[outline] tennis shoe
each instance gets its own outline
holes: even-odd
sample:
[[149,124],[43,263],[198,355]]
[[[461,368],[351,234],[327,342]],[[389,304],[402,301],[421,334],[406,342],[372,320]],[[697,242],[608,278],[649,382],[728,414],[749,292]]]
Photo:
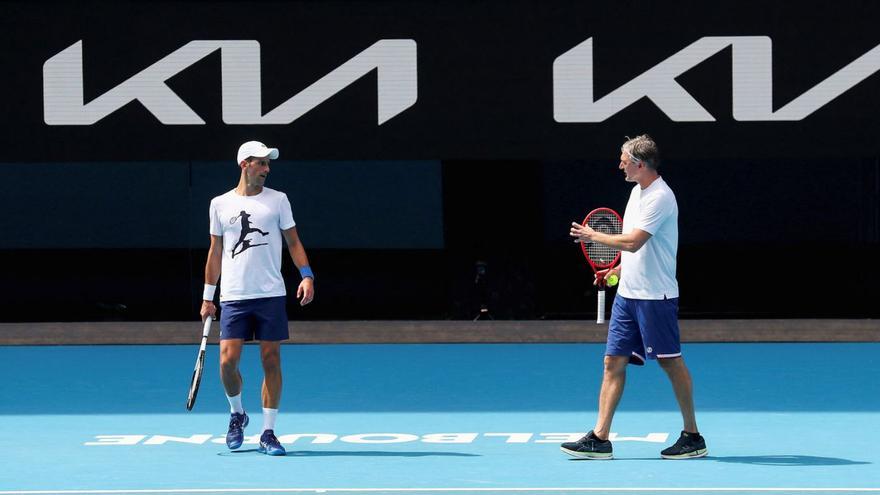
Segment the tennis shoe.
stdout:
[[608,460],[613,459],[613,454],[612,443],[608,440],[602,440],[598,438],[592,430],[582,438],[574,442],[568,442],[561,444],[561,451],[576,458],[596,460]]
[[265,430],[260,437],[258,452],[273,456],[282,456],[286,455],[286,451],[275,435],[273,430]]
[[706,446],[705,439],[698,433],[690,433],[683,430],[675,444],[665,449],[661,453],[661,457],[665,459],[672,459],[676,460],[683,459],[697,458],[706,456],[708,452]]
[[229,425],[226,437],[226,444],[230,450],[238,449],[243,443],[244,429],[249,423],[249,419],[246,413],[242,412],[243,413],[232,413],[230,418]]

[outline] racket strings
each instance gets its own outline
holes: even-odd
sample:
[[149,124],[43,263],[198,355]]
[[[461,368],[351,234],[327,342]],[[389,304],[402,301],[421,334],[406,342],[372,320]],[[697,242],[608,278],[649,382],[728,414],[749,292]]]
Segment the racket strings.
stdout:
[[[622,231],[622,223],[619,217],[613,213],[600,211],[590,215],[586,220],[586,224],[593,230],[607,234],[620,234]],[[598,267],[606,267],[611,265],[618,255],[619,249],[607,246],[599,243],[592,242],[584,244],[586,253],[591,262]]]

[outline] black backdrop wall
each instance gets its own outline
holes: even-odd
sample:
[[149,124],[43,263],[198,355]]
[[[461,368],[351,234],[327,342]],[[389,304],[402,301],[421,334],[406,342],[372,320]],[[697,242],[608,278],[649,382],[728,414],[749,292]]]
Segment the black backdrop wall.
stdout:
[[[623,210],[629,189],[615,165],[624,136],[647,132],[656,138],[666,159],[661,172],[677,194],[680,210],[679,274],[682,317],[877,317],[880,190],[880,35],[875,27],[880,11],[876,2],[737,2],[374,2],[166,2],[2,3],[2,131],[4,190],[0,197],[2,321],[119,319],[158,320],[195,318],[207,245],[207,206],[211,197],[232,188],[238,179],[233,157],[240,142],[256,138],[282,150],[267,184],[287,192],[318,278],[316,303],[304,310],[290,304],[291,318],[472,318],[484,302],[496,318],[589,318],[593,309],[591,274],[567,234],[568,224],[600,204]],[[486,266],[486,292],[475,281],[478,261]],[[286,261],[284,269],[291,290],[299,279]]]

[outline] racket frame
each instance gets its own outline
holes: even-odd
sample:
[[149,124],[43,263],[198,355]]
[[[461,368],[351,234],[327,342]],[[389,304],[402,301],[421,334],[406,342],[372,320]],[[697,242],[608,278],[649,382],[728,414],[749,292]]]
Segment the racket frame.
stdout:
[[[596,277],[597,293],[597,324],[605,324],[606,292],[606,284],[604,279],[604,275],[619,262],[621,254],[619,249],[612,261],[606,264],[596,263],[590,258],[586,243],[581,242],[580,245],[583,255],[592,269]],[[622,218],[615,210],[605,207],[600,207],[589,212],[585,217],[581,224],[586,227],[590,218],[594,215],[600,213],[612,213],[618,220],[622,226]]]
[[187,411],[191,411],[195,403],[199,388],[201,379],[203,373],[207,341],[210,333],[213,317],[208,316],[205,321],[203,327],[203,332],[199,350],[195,364],[187,398],[186,407]]

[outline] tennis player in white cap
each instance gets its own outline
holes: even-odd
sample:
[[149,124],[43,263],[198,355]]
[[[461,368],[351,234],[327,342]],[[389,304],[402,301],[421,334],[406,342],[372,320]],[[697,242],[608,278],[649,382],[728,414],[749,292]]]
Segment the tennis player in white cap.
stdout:
[[220,363],[221,377],[230,406],[231,414],[226,440],[229,449],[238,449],[243,443],[244,428],[249,424],[249,418],[242,405],[242,378],[238,368],[244,341],[259,340],[264,377],[262,388],[263,426],[258,451],[270,455],[286,455],[274,432],[282,390],[280,343],[289,338],[286,308],[286,289],[281,273],[283,239],[290,255],[302,278],[297,290],[297,297],[303,306],[311,302],[314,296],[314,278],[304,247],[300,241],[287,194],[263,186],[270,171],[270,160],[278,159],[279,151],[256,141],[249,141],[241,145],[237,155],[240,177],[238,184],[234,189],[212,199],[209,210],[211,242],[205,269],[205,287],[200,314],[203,320],[216,315],[214,301],[217,282],[220,277],[221,334],[220,339]]

